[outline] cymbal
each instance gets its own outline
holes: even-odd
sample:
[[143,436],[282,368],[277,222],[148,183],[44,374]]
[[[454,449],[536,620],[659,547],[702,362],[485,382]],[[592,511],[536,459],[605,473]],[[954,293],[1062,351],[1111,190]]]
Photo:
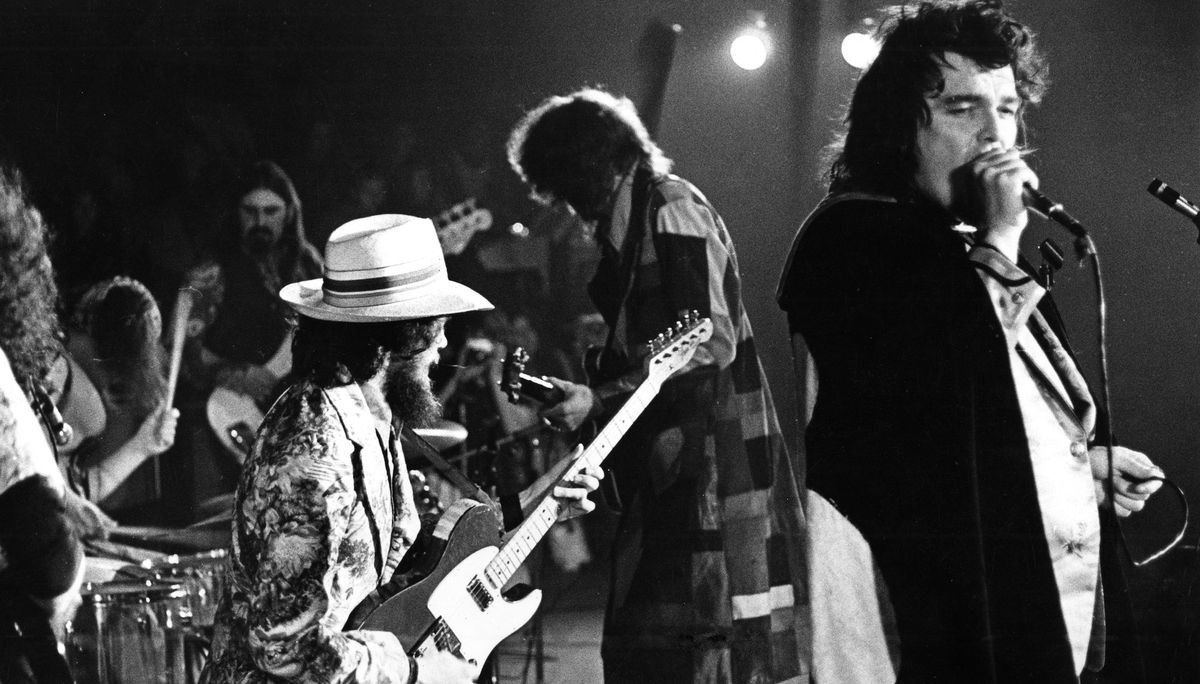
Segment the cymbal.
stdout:
[[223,522],[214,527],[195,527],[180,529],[143,526],[120,526],[110,531],[110,539],[120,543],[172,553],[203,551],[226,547],[230,544],[231,530],[228,522]]
[[432,426],[421,428],[414,428],[414,432],[425,440],[438,451],[442,451],[460,445],[466,440],[468,433],[466,428],[460,424],[447,420],[438,420]]
[[232,511],[235,499],[235,492],[226,492],[228,493],[219,494],[198,503],[197,508],[198,513],[203,516],[210,516],[221,513],[226,514],[229,520],[232,516]]

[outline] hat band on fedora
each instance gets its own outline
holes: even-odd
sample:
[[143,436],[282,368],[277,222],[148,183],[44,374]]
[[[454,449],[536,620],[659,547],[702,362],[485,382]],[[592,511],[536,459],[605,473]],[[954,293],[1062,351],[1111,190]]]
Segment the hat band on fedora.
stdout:
[[373,306],[412,299],[425,293],[428,288],[446,280],[444,269],[435,264],[419,270],[407,272],[401,275],[377,276],[339,280],[334,278],[334,273],[327,272],[323,282],[324,300],[332,306],[347,307]]

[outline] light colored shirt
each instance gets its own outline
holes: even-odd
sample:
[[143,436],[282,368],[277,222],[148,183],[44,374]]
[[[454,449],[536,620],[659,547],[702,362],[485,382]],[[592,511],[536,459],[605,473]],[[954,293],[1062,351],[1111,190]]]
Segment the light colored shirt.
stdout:
[[[12,371],[6,355],[0,349],[0,493],[31,477],[42,476],[61,494],[64,490],[63,480],[56,464],[53,454],[37,417],[26,398]],[[0,548],[0,571],[9,565]]]
[[1099,578],[1100,522],[1087,445],[1094,429],[1095,413],[1081,375],[1036,307],[1047,291],[997,250],[977,244],[969,254],[987,290],[1006,337],[1013,376],[1028,443],[1044,530],[1059,592],[1062,610],[1078,673],[1084,669],[1091,641]]

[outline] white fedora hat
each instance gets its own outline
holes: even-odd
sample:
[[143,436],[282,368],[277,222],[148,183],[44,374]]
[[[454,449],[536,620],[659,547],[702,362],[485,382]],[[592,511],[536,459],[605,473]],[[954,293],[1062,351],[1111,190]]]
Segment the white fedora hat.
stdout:
[[419,319],[494,308],[488,300],[470,288],[449,280],[440,244],[433,223],[428,219],[396,214],[356,219],[342,225],[331,234],[325,248],[324,277],[286,285],[279,294],[297,312],[320,320],[354,322],[371,322]]

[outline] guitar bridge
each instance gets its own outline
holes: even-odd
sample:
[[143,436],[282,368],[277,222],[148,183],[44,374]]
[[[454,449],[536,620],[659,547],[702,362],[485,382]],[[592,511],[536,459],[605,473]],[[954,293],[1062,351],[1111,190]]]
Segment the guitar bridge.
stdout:
[[487,609],[495,599],[485,587],[478,577],[474,577],[467,583],[467,589],[472,598],[481,611]]
[[437,618],[424,635],[418,642],[418,646],[409,654],[415,656],[421,656],[425,654],[428,640],[432,640],[432,644],[436,650],[450,653],[457,656],[462,657],[461,649],[462,645],[460,640],[442,618]]

